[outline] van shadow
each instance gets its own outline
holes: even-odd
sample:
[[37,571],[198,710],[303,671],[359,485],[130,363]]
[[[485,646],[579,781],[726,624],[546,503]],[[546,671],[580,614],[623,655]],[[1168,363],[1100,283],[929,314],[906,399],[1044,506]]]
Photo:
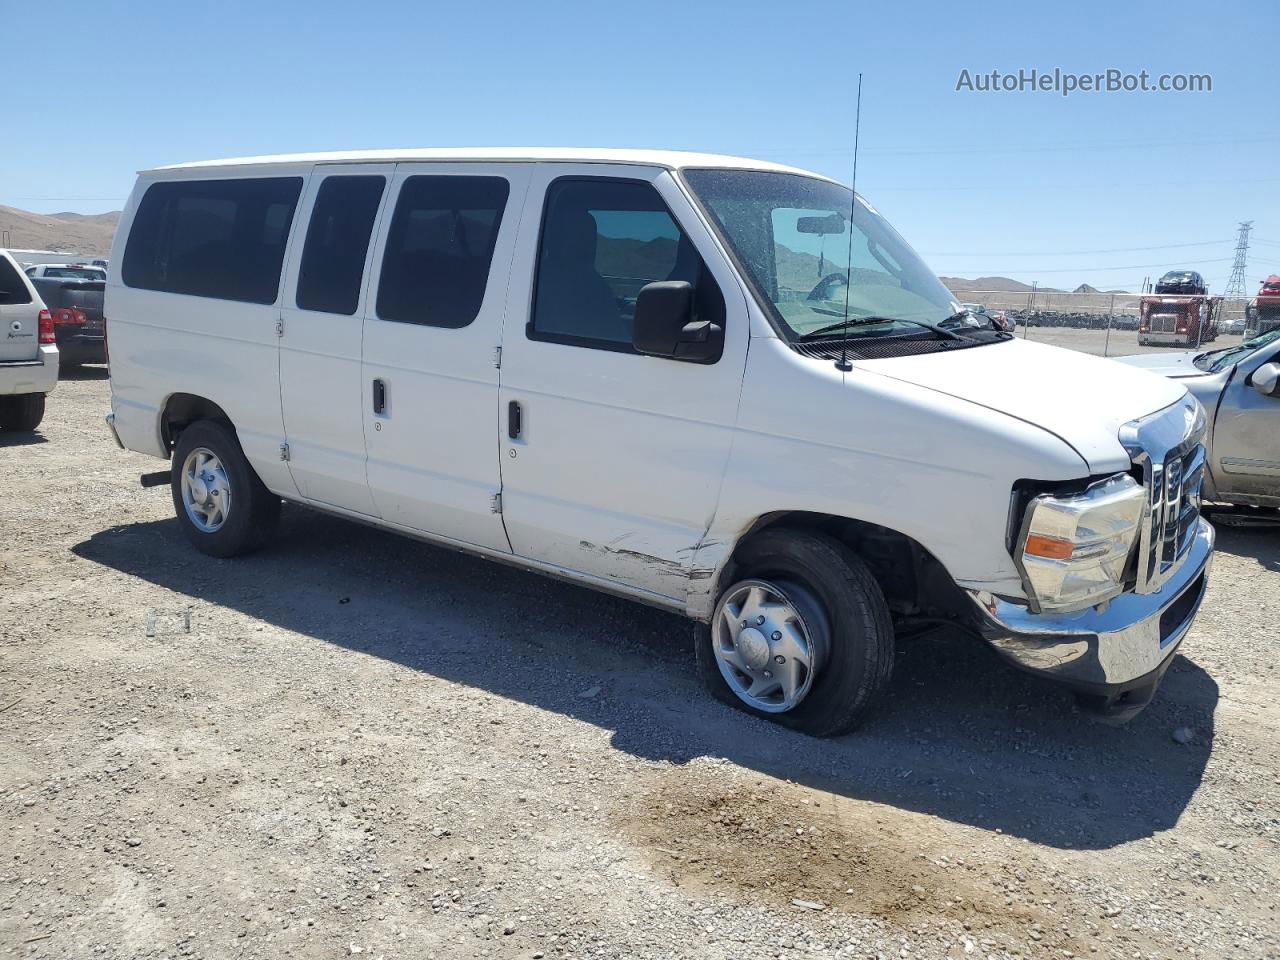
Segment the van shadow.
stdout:
[[59,379],[69,381],[103,381],[109,379],[109,368],[104,364],[79,364],[77,365],[63,365],[59,371]]
[[[678,616],[296,507],[287,507],[275,545],[257,554],[226,562],[194,553],[172,519],[109,528],[72,548],[77,555],[200,601],[231,608],[269,624],[612,730],[612,745],[639,757],[681,764],[697,756],[720,756],[742,767],[844,796],[923,813],[1064,848],[1105,849],[1173,827],[1200,784],[1213,741],[1217,685],[1195,662],[1179,656],[1153,705],[1125,728],[1099,726],[1075,711],[1070,695],[1006,665],[969,637],[939,633],[899,645],[897,667],[885,705],[860,731],[831,741],[807,738],[723,706],[703,691],[693,669],[691,623]],[[1170,732],[1185,725],[1195,732],[1190,744],[1175,743]]]

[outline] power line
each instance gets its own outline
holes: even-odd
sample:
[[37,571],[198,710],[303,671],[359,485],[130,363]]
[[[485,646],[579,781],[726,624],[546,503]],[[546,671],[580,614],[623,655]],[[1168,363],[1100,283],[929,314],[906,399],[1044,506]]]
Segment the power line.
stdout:
[[[1057,189],[1076,189],[1096,191],[1103,189],[1129,189],[1142,187],[1195,186],[1211,185],[1271,183],[1280,182],[1280,178],[1212,178],[1173,180],[1155,180],[1145,179],[1118,181],[1081,181],[1077,182],[1053,181],[1050,186]],[[1012,183],[1002,182],[989,184],[951,184],[936,186],[894,186],[882,184],[874,187],[872,191],[876,195],[900,192],[931,192],[986,191],[1004,193],[1015,191],[1044,192],[1045,182],[1029,183]]]
[[1229,239],[1220,240],[1139,247],[1082,250],[1072,251],[1050,251],[1028,252],[1019,251],[999,252],[964,251],[956,252],[924,252],[928,256],[1061,256],[1144,251],[1218,245],[1229,242]]
[[[948,271],[948,275],[955,273],[967,273],[980,272],[990,275],[1003,274],[1009,272],[1015,272],[1025,274],[1056,273],[1086,273],[1159,268],[1168,267],[1168,262],[1161,263],[1105,267],[1089,267],[1053,268],[1044,269],[1038,268],[1015,267],[1010,271],[992,271],[988,268],[983,268],[979,271],[952,269]],[[1199,264],[1226,262],[1230,262],[1232,257],[1196,261]]]
[[[1015,146],[999,146],[999,154],[1020,153],[1071,152],[1100,150],[1149,149],[1167,146],[1181,148],[1190,147],[1269,143],[1280,142],[1280,137],[1263,137],[1200,139],[1158,141],[1140,139],[1121,141],[1074,141],[1070,143]],[[885,148],[865,151],[878,156],[910,156],[976,154],[988,154],[994,152],[991,146],[953,147]],[[739,148],[746,154],[784,154],[790,156],[846,156],[848,151],[821,149],[810,150],[792,147],[757,147]]]

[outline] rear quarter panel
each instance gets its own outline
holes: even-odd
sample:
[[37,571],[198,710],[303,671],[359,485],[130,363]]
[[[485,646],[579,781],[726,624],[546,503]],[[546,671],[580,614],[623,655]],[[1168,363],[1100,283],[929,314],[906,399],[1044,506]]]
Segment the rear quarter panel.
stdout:
[[[268,488],[286,497],[298,493],[279,450],[284,437],[279,394],[278,341],[275,324],[280,315],[278,301],[270,306],[132,288],[123,283],[123,269],[129,234],[142,196],[151,184],[168,179],[230,179],[240,177],[289,176],[310,177],[310,165],[235,170],[210,168],[139,177],[122,216],[112,245],[111,262],[118,267],[110,272],[105,295],[112,403],[117,432],[126,448],[159,457],[169,457],[161,433],[161,414],[169,398],[176,393],[194,394],[218,404],[232,421],[245,454]],[[296,212],[281,273],[281,283],[296,243],[297,217]]]

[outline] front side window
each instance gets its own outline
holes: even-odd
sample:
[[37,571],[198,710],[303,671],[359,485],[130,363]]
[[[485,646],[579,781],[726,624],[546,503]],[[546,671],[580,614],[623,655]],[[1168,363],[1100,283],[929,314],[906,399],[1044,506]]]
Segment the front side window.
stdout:
[[326,177],[318,191],[308,229],[299,271],[296,300],[299,309],[353,316],[357,309],[370,238],[385,185],[385,177],[368,175]]
[[401,187],[386,244],[377,296],[377,314],[380,319],[457,329],[469,325],[477,316],[483,302],[493,254],[509,192],[508,180],[499,177],[426,175],[408,177]]
[[694,169],[683,174],[741,264],[764,307],[773,315],[783,334],[795,340],[843,322],[847,312],[848,319],[863,322],[850,330],[860,336],[900,335],[912,331],[919,333],[921,323],[935,325],[952,320],[959,307],[950,293],[888,223],[859,198],[850,220],[852,193],[846,186],[806,176],[774,172]]
[[220,299],[265,304],[276,302],[286,243],[303,181],[300,177],[161,182],[150,186],[139,204],[125,250],[122,269],[123,282],[130,287]]
[[550,184],[545,203],[533,305],[528,331],[530,338],[624,351],[632,350],[632,324],[640,288],[654,281],[683,280],[695,286],[695,319],[723,320],[723,299],[689,238],[681,231],[656,190],[647,182],[596,178],[563,178]]

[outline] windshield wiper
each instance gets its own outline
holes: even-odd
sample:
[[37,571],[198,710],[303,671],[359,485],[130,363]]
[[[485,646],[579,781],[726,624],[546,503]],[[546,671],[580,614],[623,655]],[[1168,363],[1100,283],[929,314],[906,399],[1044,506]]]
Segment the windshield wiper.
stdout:
[[869,316],[865,317],[850,318],[818,328],[801,335],[797,339],[801,342],[809,341],[834,332],[843,332],[852,327],[863,325],[882,323],[904,323],[911,324],[931,330],[947,338],[956,340],[964,339],[952,331],[926,322],[907,318],[880,316]]

